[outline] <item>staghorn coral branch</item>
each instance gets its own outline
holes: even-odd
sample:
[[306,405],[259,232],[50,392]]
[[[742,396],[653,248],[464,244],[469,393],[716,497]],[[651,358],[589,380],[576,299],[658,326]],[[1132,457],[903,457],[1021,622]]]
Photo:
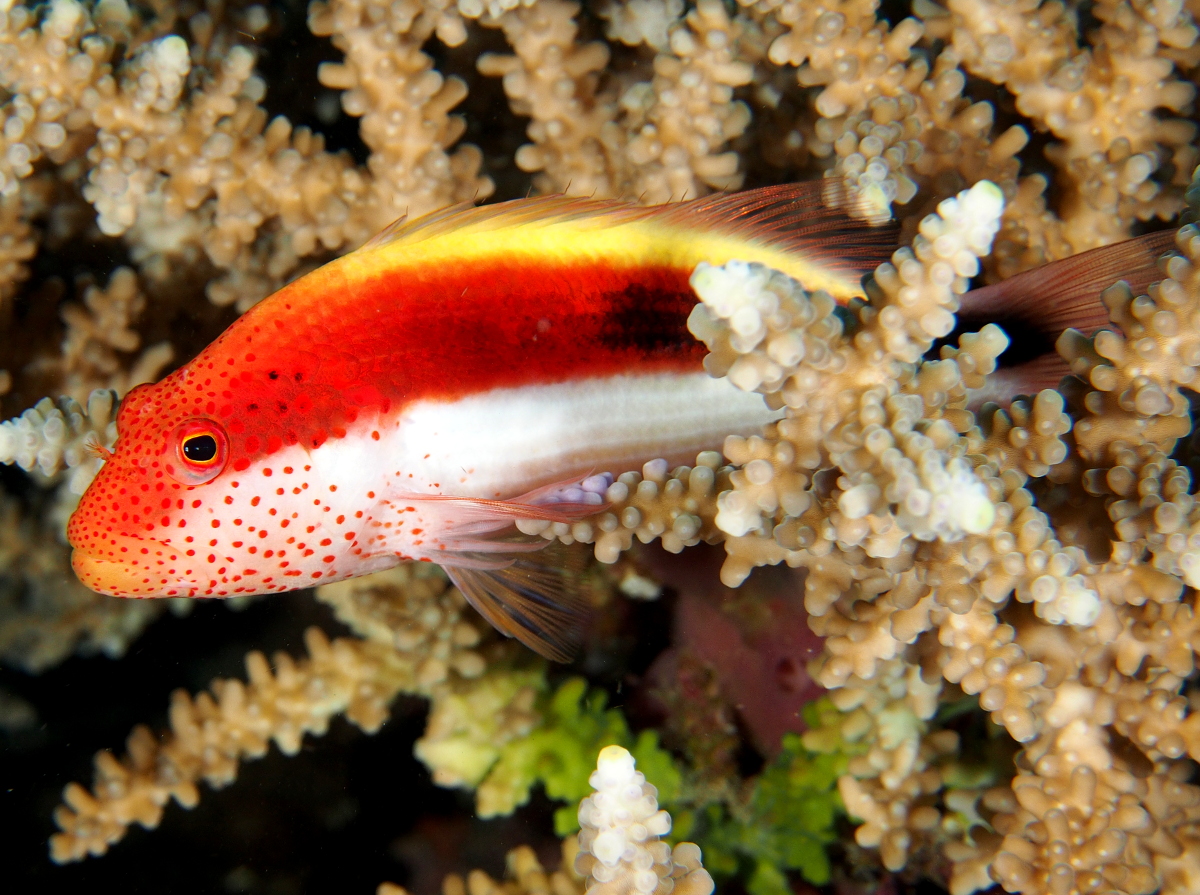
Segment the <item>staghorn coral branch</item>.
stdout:
[[198,802],[200,780],[218,788],[234,782],[239,762],[263,756],[273,741],[283,754],[296,754],[305,734],[323,735],[334,715],[342,714],[369,734],[378,730],[387,718],[388,707],[399,692],[442,694],[446,682],[481,679],[487,663],[473,648],[480,636],[469,623],[457,621],[466,603],[435,569],[405,566],[381,575],[321,589],[341,620],[353,626],[364,638],[330,638],[314,627],[304,634],[308,655],[298,661],[281,652],[270,663],[256,651],[246,657],[247,681],[216,680],[210,691],[194,698],[179,690],[172,697],[169,734],[160,740],[144,727],[135,728],[127,743],[127,754],[121,761],[108,752],[98,753],[93,792],[71,783],[54,818],[62,831],[51,839],[51,858],[60,863],[102,854],[123,837],[130,824],[157,827],[169,799],[189,808]]

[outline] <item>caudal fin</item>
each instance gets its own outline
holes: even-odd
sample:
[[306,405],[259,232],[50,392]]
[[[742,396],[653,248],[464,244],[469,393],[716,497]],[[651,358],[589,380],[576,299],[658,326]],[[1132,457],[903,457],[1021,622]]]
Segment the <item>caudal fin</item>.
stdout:
[[986,399],[1003,402],[1018,394],[1033,394],[1045,388],[1055,388],[1070,369],[1053,349],[1061,332],[1071,327],[1090,335],[1102,327],[1113,327],[1099,293],[1121,279],[1127,282],[1135,294],[1144,293],[1150,284],[1163,278],[1158,262],[1174,245],[1175,232],[1167,230],[1104,246],[1023,272],[998,283],[972,290],[963,296],[958,318],[960,330],[972,331],[991,321],[1003,327],[1012,341],[1016,363],[1003,365],[996,375],[1003,395],[993,387]]

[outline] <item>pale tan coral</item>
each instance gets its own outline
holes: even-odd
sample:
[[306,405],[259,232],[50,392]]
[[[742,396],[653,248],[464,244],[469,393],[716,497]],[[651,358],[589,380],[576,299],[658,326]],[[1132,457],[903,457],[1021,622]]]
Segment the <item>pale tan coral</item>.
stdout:
[[56,819],[62,831],[51,840],[52,857],[60,863],[102,853],[123,837],[130,823],[156,827],[170,798],[189,808],[199,799],[199,780],[218,788],[234,781],[239,762],[263,756],[273,741],[284,754],[295,754],[305,734],[323,735],[333,717],[342,714],[366,732],[373,733],[385,722],[391,701],[401,692],[427,696],[432,702],[429,724],[415,751],[443,786],[476,785],[485,777],[505,743],[530,731],[541,721],[533,700],[544,687],[544,668],[500,668],[514,656],[512,644],[500,644],[490,652],[491,665],[477,649],[480,637],[474,621],[461,620],[466,602],[437,568],[412,565],[320,589],[320,596],[362,637],[330,639],[316,627],[306,631],[307,657],[298,660],[278,652],[271,663],[258,651],[246,656],[247,682],[220,679],[195,698],[180,690],[172,696],[171,731],[160,740],[142,726],[130,734],[127,757],[119,760],[106,750],[96,757],[96,781],[92,794],[77,784],[68,785]]
[[169,342],[161,342],[146,348],[131,361],[123,359],[122,355],[132,355],[142,344],[135,325],[147,302],[140,290],[136,273],[131,268],[121,267],[114,271],[105,289],[89,284],[84,290],[82,304],[69,303],[62,308],[61,315],[67,327],[61,354],[61,392],[82,402],[96,389],[107,389],[121,396],[137,385],[157,380],[174,358],[174,350]]
[[575,871],[587,875],[586,892],[603,895],[711,895],[715,883],[701,863],[701,851],[694,843],[680,842],[672,848],[660,839],[672,826],[668,812],[658,809],[657,792],[635,768],[633,756],[621,746],[609,745],[599,751],[596,769],[588,780],[595,791],[579,805],[579,852],[574,863]]
[[[14,188],[43,154],[58,164],[86,157],[88,172],[84,194],[97,210],[97,226],[107,235],[124,235],[144,276],[166,280],[176,259],[192,265],[205,258],[225,274],[207,285],[211,300],[244,309],[288,280],[307,257],[351,248],[404,213],[422,213],[455,201],[479,199],[491,192],[490,180],[477,177],[480,155],[472,146],[447,153],[462,131],[462,122],[447,113],[466,93],[461,81],[444,82],[420,47],[445,22],[462,20],[431,3],[384,8],[348,2],[314,6],[310,20],[317,33],[336,35],[348,61],[323,68],[325,82],[348,91],[343,100],[350,114],[365,115],[362,134],[372,153],[367,172],[356,170],[346,157],[325,153],[322,139],[279,118],[269,125],[259,104],[266,87],[253,70],[254,54],[232,38],[265,29],[262,15],[227,24],[202,13],[191,23],[201,51],[193,61],[187,43],[178,36],[158,37],[133,46],[132,56],[113,72],[113,41],[103,31],[132,21],[94,23],[85,7],[70,0],[58,0],[39,27],[22,6],[7,11],[0,44],[8,49],[0,76],[13,92],[4,182]],[[184,86],[198,60],[212,77],[186,96]],[[37,81],[49,66],[55,94],[47,99]],[[395,84],[402,72],[406,87]]]
[[[1170,217],[1182,207],[1181,192],[1197,158],[1191,143],[1196,128],[1180,116],[1158,115],[1157,108],[1180,113],[1195,95],[1192,84],[1174,77],[1171,59],[1160,54],[1160,48],[1192,48],[1198,34],[1190,12],[1179,4],[1108,2],[1097,5],[1095,14],[1104,24],[1091,35],[1091,47],[1080,48],[1075,17],[1063,5],[1026,0],[1018,2],[978,2],[974,0],[949,0],[947,20],[930,22],[936,33],[946,36],[967,71],[1004,86],[1015,96],[1017,109],[1060,139],[1047,153],[1063,173],[1068,196],[1063,206],[1061,236],[1075,252],[1128,237],[1132,221],[1152,216]],[[1174,172],[1166,187],[1150,177],[1166,163]]]
[[597,8],[597,14],[607,22],[605,33],[610,40],[616,40],[629,46],[647,45],[657,51],[665,51],[668,47],[670,32],[683,14],[684,6],[682,0],[612,0]]
[[[751,63],[737,58],[749,22],[729,16],[719,2],[703,2],[683,18],[665,16],[650,44],[660,51],[653,60],[654,77],[648,81],[617,80],[601,86],[598,77],[609,61],[609,49],[599,41],[577,46],[574,19],[578,5],[551,0],[507,13],[498,20],[516,53],[512,56],[487,56],[479,61],[482,73],[502,77],[515,111],[533,117],[527,132],[534,142],[519,149],[516,160],[522,170],[539,172],[534,184],[544,190],[657,203],[705,195],[712,189],[732,189],[741,184],[737,154],[725,148],[744,132],[750,121],[748,107],[733,97],[733,89],[751,82]],[[610,7],[607,14],[612,21],[627,22],[627,7]]]
[[108,389],[97,389],[88,397],[86,409],[72,398],[63,398],[57,403],[44,399],[15,419],[0,423],[0,463],[14,464],[27,471],[36,470],[46,483],[65,470],[71,470],[70,487],[74,494],[81,495],[103,461],[91,453],[91,446],[112,447],[117,435],[115,422],[117,395]]
[[477,788],[477,811],[484,817],[508,813],[519,803],[507,785],[486,779],[506,744],[527,734],[538,726],[540,717],[535,708],[536,697],[544,686],[541,669],[517,670],[493,673],[477,681],[453,683],[437,689],[425,732],[415,745],[414,753],[430,768],[434,781],[443,786]]
[[248,683],[221,679],[212,684],[212,694],[203,693],[195,699],[177,690],[171,704],[171,732],[162,743],[145,727],[136,728],[127,742],[127,756],[120,762],[108,751],[96,757],[96,780],[93,794],[76,784],[69,785],[55,819],[62,831],[51,839],[51,857],[61,863],[103,853],[135,822],[150,828],[160,823],[164,806],[172,798],[186,808],[198,802],[200,779],[218,788],[234,781],[240,761],[263,756],[272,741],[287,755],[297,752],[306,733],[324,734],[333,716],[341,713],[368,733],[377,730],[387,718],[387,706],[399,690],[411,681],[413,670],[400,654],[379,644],[342,638],[332,642],[314,627],[306,633],[307,658],[297,661],[282,653],[274,657],[274,671],[260,652],[246,656]]
[[622,124],[631,137],[624,150],[633,169],[625,194],[642,202],[655,203],[695,198],[714,190],[737,189],[742,182],[737,154],[726,147],[743,133],[751,121],[748,107],[734,97],[734,88],[748,84],[752,77],[751,63],[736,58],[735,51],[744,26],[737,18],[731,18],[718,0],[702,0],[669,35],[670,53],[661,53],[654,59],[654,80],[628,88],[619,100],[625,114]]
[[490,54],[480,57],[477,67],[485,75],[503,78],[504,88],[515,112],[532,118],[526,131],[532,142],[519,148],[515,160],[522,171],[537,172],[533,182],[540,192],[612,198],[624,193],[625,166],[623,133],[616,122],[618,110],[615,96],[599,87],[600,76],[610,61],[610,53],[604,42],[576,43],[578,3],[545,0],[534,5],[517,7],[497,20],[514,51],[514,56]]
[[476,650],[482,639],[478,619],[466,609],[466,601],[456,589],[452,589],[441,570],[429,565],[405,564],[391,570],[360,578],[323,586],[317,589],[317,598],[331,605],[337,618],[362,636],[421,658],[415,670],[414,683],[424,691],[446,681],[453,674],[472,679],[483,673],[487,660]]
[[865,847],[879,849],[885,867],[896,871],[905,865],[915,836],[927,835],[941,824],[941,816],[932,799],[944,787],[942,775],[934,766],[939,758],[957,752],[958,738],[952,731],[931,731],[928,723],[937,707],[942,683],[924,684],[919,668],[894,659],[870,673],[872,681],[854,680],[834,692],[833,702],[844,715],[839,729],[813,731],[805,735],[806,746],[822,752],[836,742],[863,743],[866,751],[852,759],[845,775],[839,779],[839,792],[849,814],[863,822],[856,830],[856,842]]
[[719,535],[711,500],[728,485],[730,469],[720,465],[721,457],[715,452],[701,452],[694,467],[681,466],[669,471],[667,461],[659,459],[647,462],[641,472],[625,472],[607,487],[604,496],[607,505],[604,511],[589,519],[574,524],[534,521],[517,523],[521,531],[570,544],[575,542],[594,544],[595,557],[603,563],[615,563],[622,552],[631,548],[635,536],[643,544],[659,539],[666,550],[675,553],[704,541],[714,541]]
[[19,288],[28,275],[26,264],[37,253],[37,244],[34,232],[22,213],[20,197],[12,192],[0,197],[0,308],[4,307],[16,294]]
[[[1112,760],[1099,726],[1081,716],[1049,747],[1034,748],[1029,759],[1036,762],[1037,773],[1019,773],[1012,785],[1018,804],[1013,812],[997,814],[994,825],[1005,837],[992,871],[1008,892],[1089,891],[1104,885],[1125,893],[1155,891],[1161,878],[1155,866],[1160,856],[1170,859],[1180,857],[1184,846],[1174,837],[1177,829],[1189,834],[1200,817],[1200,788],[1183,783],[1188,770],[1161,763],[1147,779]],[[1158,890],[1180,895],[1187,889],[1169,887]]]
[[[402,613],[405,607],[381,601],[374,606],[380,615],[354,617],[371,619],[367,640],[344,638],[331,641],[315,627],[306,633],[307,657],[298,661],[280,652],[274,658],[274,671],[260,652],[247,655],[248,683],[220,679],[212,684],[212,693],[192,698],[180,690],[173,696],[170,735],[161,743],[142,726],[130,735],[128,756],[121,762],[105,751],[97,756],[97,787],[94,795],[73,783],[63,796],[70,807],[61,809],[56,817],[63,832],[52,840],[52,856],[59,861],[75,860],[87,854],[100,854],[121,838],[130,823],[156,826],[170,797],[189,808],[200,797],[196,784],[202,779],[214,786],[228,785],[236,776],[238,762],[263,755],[273,740],[284,753],[295,754],[305,733],[323,734],[333,716],[342,713],[363,729],[373,733],[386,720],[388,704],[401,689],[415,690],[423,656],[399,651],[379,630],[396,611]],[[420,576],[395,576],[373,584],[376,590],[412,584],[419,619],[419,607],[435,608],[440,589],[426,587]],[[344,590],[331,596],[339,604],[354,596]],[[410,630],[400,629],[395,636],[404,637]],[[370,588],[371,584],[359,583],[358,590]]]
[[[1187,427],[1177,383],[1191,381],[1191,286],[1191,261],[1171,261],[1173,278],[1144,299],[1113,291],[1105,299],[1126,335],[1067,336],[1062,345],[1094,391],[1067,400],[1050,391],[990,417],[987,436],[965,409],[969,389],[980,386],[1005,342],[982,334],[923,367],[916,364],[957,304],[953,294],[994,231],[975,238],[971,225],[947,207],[942,218],[961,222],[945,229],[928,219],[913,249],[880,268],[848,339],[822,296],[806,296],[767,271],[733,265],[693,278],[703,303],[692,327],[711,349],[708,369],[785,407],[786,417],[755,439],[729,439],[725,451],[736,464],[729,491],[718,496],[716,525],[727,534],[726,580],[736,584],[754,564],[783,561],[808,568],[805,597],[813,629],[825,637],[825,653],[811,671],[844,710],[874,699],[873,725],[888,701],[923,692],[917,665],[961,687],[1024,747],[1029,774],[1015,783],[1018,800],[1037,788],[1054,790],[1056,769],[1086,765],[1116,781],[1113,799],[1133,785],[1119,777],[1109,732],[1130,738],[1155,765],[1145,791],[1172,791],[1173,806],[1146,828],[1121,828],[1120,844],[1106,831],[1111,807],[1072,840],[1070,866],[1085,888],[1101,877],[1124,892],[1144,891],[1157,874],[1150,856],[1176,827],[1190,829],[1193,794],[1175,779],[1171,763],[1197,744],[1195,723],[1180,688],[1194,665],[1192,609],[1177,605],[1192,549],[1186,531],[1193,509],[1186,472],[1164,454]],[[1058,891],[1057,849],[997,801],[995,822],[1006,838],[979,848],[947,831],[935,802],[946,781],[927,768],[953,745],[911,735],[890,752],[879,729],[863,738],[873,749],[840,782],[847,808],[864,821],[856,836],[894,870],[906,864],[916,843],[941,844],[965,863],[956,891],[981,886],[988,863],[1007,888],[1027,892]],[[1026,485],[1047,475],[1062,484],[1075,475],[1104,502],[1117,533],[1111,560],[1097,565],[1079,545],[1064,543]],[[939,486],[954,494],[955,513],[939,517],[934,510]],[[935,684],[917,719],[932,717],[940,687]],[[1159,551],[1152,569],[1138,564],[1146,547]],[[1192,235],[1186,228],[1179,244],[1190,251]]]
[[341,102],[347,114],[362,118],[360,134],[372,153],[367,165],[371,176],[366,195],[348,196],[343,209],[348,216],[364,222],[355,243],[406,214],[419,215],[454,202],[482,200],[492,193],[492,181],[477,174],[482,159],[478,148],[469,145],[450,151],[465,129],[465,121],[448,113],[466,96],[466,84],[457,78],[443,78],[421,47],[434,32],[452,46],[466,38],[460,20],[434,1],[410,0],[393,4],[362,0],[333,0],[329,3],[315,3],[309,10],[309,25],[314,34],[329,35],[346,56],[345,63],[323,63],[319,73],[323,85],[346,91]]
[[[456,874],[447,875],[442,886],[442,895],[583,895],[582,879],[573,869],[575,857],[578,852],[577,836],[563,839],[561,850],[562,857],[560,870],[546,872],[531,847],[520,846],[507,854],[505,878],[501,880],[495,880],[482,870],[472,870],[465,879]],[[382,885],[377,895],[400,895],[396,886],[385,890]]]

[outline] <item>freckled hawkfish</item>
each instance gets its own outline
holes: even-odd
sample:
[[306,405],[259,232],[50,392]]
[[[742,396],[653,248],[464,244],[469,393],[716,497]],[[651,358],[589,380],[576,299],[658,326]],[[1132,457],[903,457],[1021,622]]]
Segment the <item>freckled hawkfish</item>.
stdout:
[[735,433],[750,434],[774,417],[763,401],[703,372],[704,348],[686,330],[696,300],[687,280],[698,262],[756,261],[787,273],[810,290],[824,289],[841,303],[861,295],[860,278],[889,256],[896,229],[861,223],[822,199],[823,183],[785,185],[655,208],[556,196],[479,207],[457,207],[393,226],[363,247],[291,283],[247,312],[199,355],[160,382],[130,391],[119,408],[117,443],[69,522],[75,572],[88,587],[110,595],[212,597],[284,591],[346,579],[413,559],[441,563],[471,603],[496,627],[552,659],[568,659],[581,608],[564,578],[531,561],[545,540],[522,536],[514,526],[520,519],[571,523],[601,510],[607,480],[591,472],[637,468],[655,457],[684,463]]

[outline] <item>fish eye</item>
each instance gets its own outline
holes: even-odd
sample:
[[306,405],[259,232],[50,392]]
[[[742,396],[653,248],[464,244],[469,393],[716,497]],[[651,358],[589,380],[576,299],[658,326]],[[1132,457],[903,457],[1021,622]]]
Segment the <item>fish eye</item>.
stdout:
[[217,457],[217,441],[212,435],[205,433],[190,436],[181,441],[181,450],[186,460],[196,464],[211,464]]
[[209,482],[221,473],[228,459],[228,440],[224,430],[219,423],[209,419],[191,419],[179,425],[172,436],[173,452],[179,464],[168,463],[165,470],[181,484],[197,485]]

